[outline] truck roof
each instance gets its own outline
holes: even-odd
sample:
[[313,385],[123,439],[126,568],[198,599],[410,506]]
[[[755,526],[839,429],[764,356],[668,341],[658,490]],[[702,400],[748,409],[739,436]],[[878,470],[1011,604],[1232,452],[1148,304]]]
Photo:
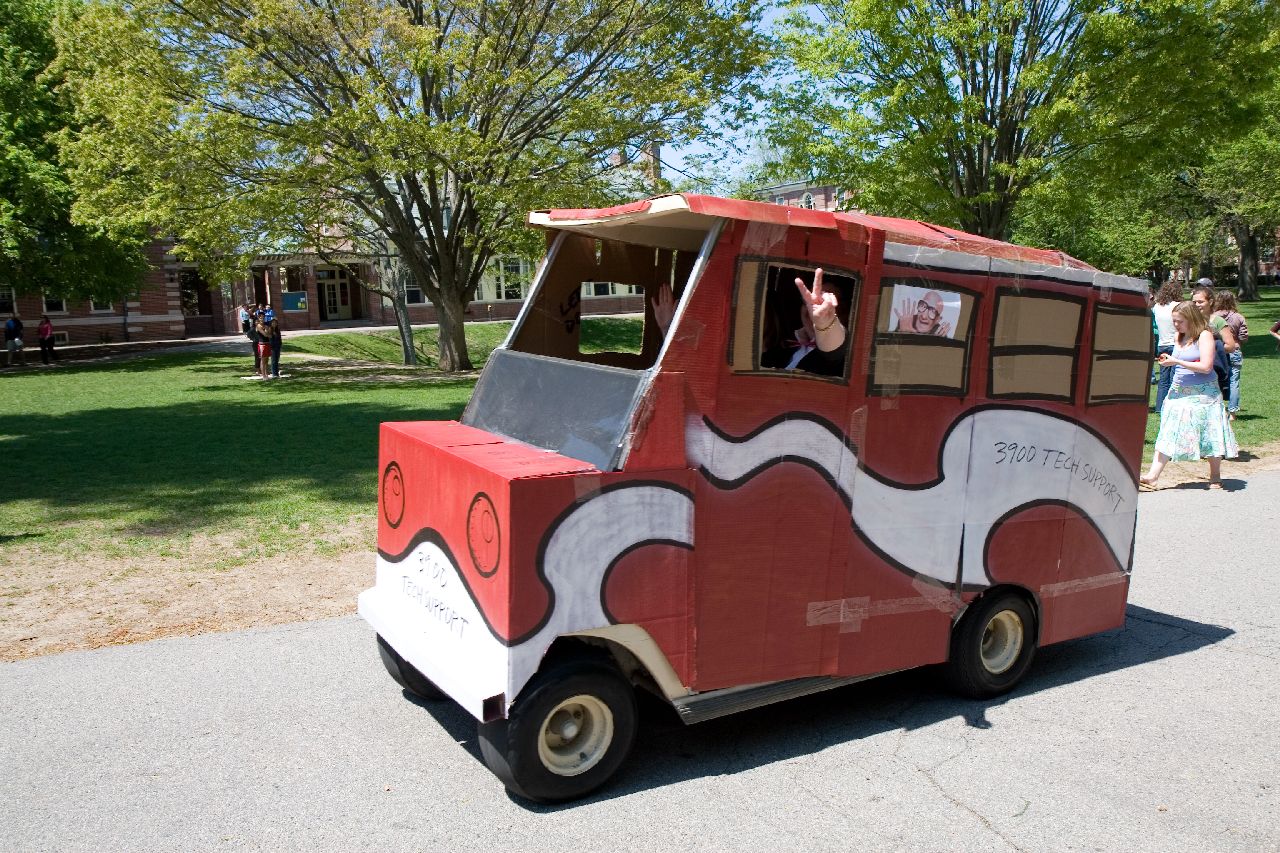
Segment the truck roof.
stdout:
[[722,219],[817,229],[839,229],[842,223],[851,223],[884,235],[886,260],[917,265],[995,271],[1011,274],[1043,275],[1127,290],[1147,290],[1147,281],[1103,272],[1060,251],[1022,246],[914,220],[841,211],[821,211],[754,201],[685,193],[664,195],[613,207],[589,209],[555,209],[530,212],[527,222],[530,226],[576,232],[599,238],[696,252],[711,229]]

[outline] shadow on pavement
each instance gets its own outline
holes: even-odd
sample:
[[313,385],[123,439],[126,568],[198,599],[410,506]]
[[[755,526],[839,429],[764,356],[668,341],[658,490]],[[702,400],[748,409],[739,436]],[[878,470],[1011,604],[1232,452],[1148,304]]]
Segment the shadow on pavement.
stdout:
[[[828,747],[896,730],[915,730],[958,716],[977,729],[991,728],[987,710],[1052,688],[1197,650],[1230,637],[1235,631],[1129,605],[1125,628],[1040,649],[1027,679],[1009,695],[983,701],[957,698],[944,689],[936,667],[920,668],[686,727],[667,704],[640,691],[641,725],[632,754],[614,780],[593,796],[572,804],[542,805],[511,796],[512,801],[537,813],[554,812],[580,804],[607,800],[692,779],[739,773],[772,763],[818,753]],[[452,701],[425,702],[405,692],[405,698],[424,709],[479,762],[475,720]]]

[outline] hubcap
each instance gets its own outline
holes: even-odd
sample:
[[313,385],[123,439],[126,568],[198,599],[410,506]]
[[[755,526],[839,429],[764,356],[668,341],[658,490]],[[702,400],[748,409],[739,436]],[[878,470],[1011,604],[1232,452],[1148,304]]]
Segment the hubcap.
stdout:
[[547,715],[542,726],[538,743],[539,757],[548,771],[560,776],[574,776],[586,772],[599,763],[607,752],[614,735],[613,716],[608,706],[596,697],[584,694],[571,697],[561,702]]
[[1002,610],[991,618],[985,628],[981,643],[981,659],[986,670],[995,675],[1002,674],[1011,668],[1020,654],[1024,640],[1024,625],[1018,614],[1010,610]]

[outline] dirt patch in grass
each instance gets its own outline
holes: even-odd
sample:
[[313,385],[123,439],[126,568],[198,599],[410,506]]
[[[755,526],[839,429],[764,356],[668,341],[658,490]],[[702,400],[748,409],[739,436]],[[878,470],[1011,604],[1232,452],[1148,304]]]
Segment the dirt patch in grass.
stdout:
[[172,636],[181,636],[311,620],[354,613],[357,593],[372,584],[374,569],[371,523],[367,518],[338,531],[328,540],[345,544],[332,549],[309,549],[302,553],[228,566],[224,556],[239,534],[193,539],[187,553],[178,557],[107,558],[97,555],[61,557],[43,553],[39,547],[11,543],[0,580],[0,660],[7,661],[64,651],[96,648]]

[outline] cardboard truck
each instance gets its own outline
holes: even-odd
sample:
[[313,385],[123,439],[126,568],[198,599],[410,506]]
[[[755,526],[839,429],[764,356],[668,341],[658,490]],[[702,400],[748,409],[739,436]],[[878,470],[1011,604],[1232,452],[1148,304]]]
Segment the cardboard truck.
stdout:
[[[490,357],[461,421],[382,424],[376,584],[359,596],[359,612],[375,629],[381,658],[398,684],[422,697],[448,696],[477,718],[483,760],[511,791],[540,802],[578,798],[603,784],[622,765],[636,733],[635,688],[654,692],[691,723],[913,667],[939,663],[962,693],[980,698],[1008,691],[1026,674],[1036,648],[1121,626],[1125,617],[1152,349],[1146,281],[1103,273],[1061,253],[1013,245],[915,221],[690,195],[669,195],[608,209],[534,211],[528,221],[547,232],[548,251],[509,338]],[[587,353],[580,346],[583,293],[603,282],[647,295],[643,339],[633,352]],[[830,370],[789,369],[777,357],[800,327],[801,290],[819,268],[848,335]],[[653,306],[667,289],[675,295],[674,319],[658,323]]]

